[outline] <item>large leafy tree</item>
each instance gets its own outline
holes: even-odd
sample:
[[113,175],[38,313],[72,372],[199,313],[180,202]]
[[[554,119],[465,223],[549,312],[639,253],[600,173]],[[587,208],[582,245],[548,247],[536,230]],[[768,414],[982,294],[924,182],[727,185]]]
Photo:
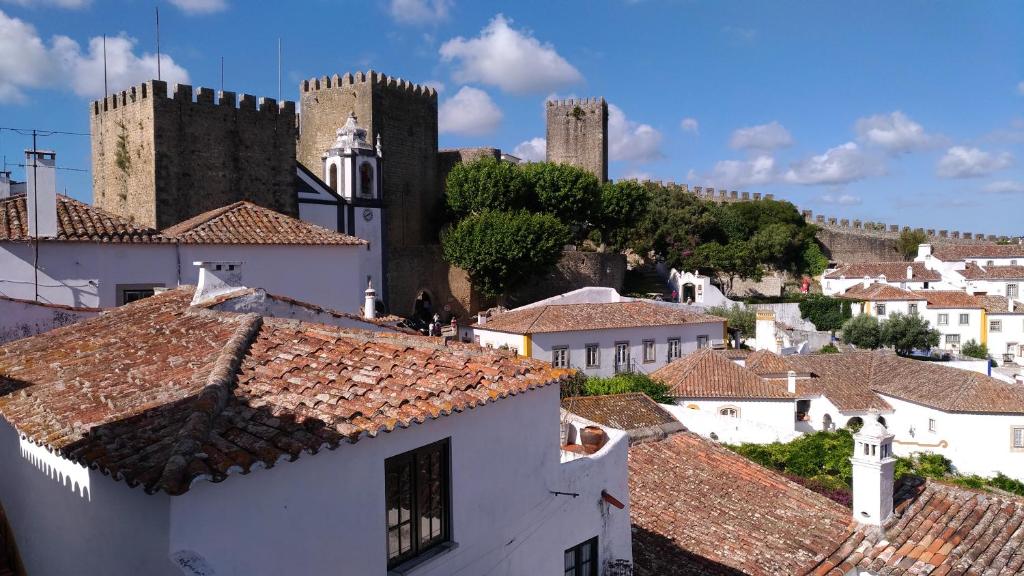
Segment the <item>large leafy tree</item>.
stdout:
[[735,304],[730,307],[724,306],[713,307],[708,309],[708,313],[726,319],[728,327],[739,331],[740,337],[744,339],[754,337],[756,328],[756,310],[753,308],[743,307],[737,304]]
[[618,251],[630,247],[630,242],[635,228],[650,206],[651,200],[651,191],[644,185],[633,180],[610,183],[606,183],[602,186],[600,198],[601,209],[597,221],[598,228],[605,243]]
[[912,260],[917,254],[919,244],[927,242],[927,237],[924,231],[906,229],[901,232],[899,237],[896,242],[897,250],[905,260]]
[[697,269],[714,274],[727,293],[732,293],[735,278],[743,278],[760,280],[764,273],[764,268],[750,242],[738,240],[724,245],[714,241],[699,245],[692,252],[684,261],[684,267],[689,270]]
[[873,316],[861,315],[853,317],[844,324],[842,328],[842,339],[844,343],[853,345],[859,348],[872,349],[876,349],[880,347],[882,343],[881,339],[880,328],[877,318]]
[[597,177],[587,171],[577,167],[565,164],[543,163],[531,163],[521,167],[531,188],[533,204],[538,211],[551,214],[572,228],[574,232],[581,233],[591,224],[600,213],[601,201],[601,185]]
[[936,330],[931,328],[928,321],[917,314],[908,314],[896,313],[880,324],[880,337],[882,344],[893,347],[899,355],[906,356],[916,349],[926,350],[939,344],[940,333]]
[[456,164],[448,174],[446,182],[446,203],[452,220],[458,220],[471,214],[487,211],[499,211],[524,209],[529,205],[531,198],[531,189],[530,182],[521,168],[513,163],[500,161],[493,158],[485,158],[473,162]]
[[441,235],[444,259],[467,271],[475,286],[488,295],[500,297],[540,272],[553,266],[559,259],[564,246],[570,239],[570,229],[553,216],[522,211],[511,212],[485,211],[467,217]]

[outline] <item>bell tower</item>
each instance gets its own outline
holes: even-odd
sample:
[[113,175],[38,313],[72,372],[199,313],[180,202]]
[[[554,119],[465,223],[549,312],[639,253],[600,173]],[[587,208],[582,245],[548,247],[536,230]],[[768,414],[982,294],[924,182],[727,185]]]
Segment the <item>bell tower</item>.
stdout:
[[880,526],[893,514],[894,469],[896,460],[892,452],[892,442],[894,437],[878,420],[878,414],[867,414],[863,427],[854,436],[854,453],[851,459],[853,482],[853,514],[855,521],[861,524]]
[[323,155],[323,179],[333,191],[342,197],[346,205],[345,232],[368,241],[364,270],[367,282],[381,287],[386,294],[386,279],[383,273],[386,269],[385,256],[384,212],[382,198],[382,160],[381,137],[377,136],[375,146],[369,143],[367,130],[359,125],[355,113],[350,113],[344,125],[336,131],[336,139]]

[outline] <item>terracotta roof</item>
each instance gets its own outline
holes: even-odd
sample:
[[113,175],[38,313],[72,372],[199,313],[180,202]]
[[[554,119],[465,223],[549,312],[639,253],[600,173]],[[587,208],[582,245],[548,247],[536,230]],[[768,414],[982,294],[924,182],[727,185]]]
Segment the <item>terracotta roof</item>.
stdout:
[[818,576],[844,576],[858,569],[872,574],[901,575],[929,575],[941,576],[957,574],[1008,576],[1024,573],[1024,500],[973,491],[934,482],[917,480],[902,483],[894,495],[896,513],[883,527],[883,531],[860,527],[853,529],[828,558],[814,565],[806,572]]
[[550,368],[546,363],[462,344],[440,345],[430,338],[329,327],[325,325],[189,307],[193,290],[180,288],[129,304],[88,320],[0,347],[0,415],[29,439],[75,461],[152,492],[184,493],[195,480],[221,481],[233,473],[245,473],[341,444],[450,414],[560,381],[569,372]]
[[706,348],[694,352],[673,361],[651,374],[652,378],[663,382],[668,386],[673,396],[688,398],[746,398],[791,399],[795,396],[788,393],[785,384],[780,385],[762,378],[750,370],[739,365],[717,351]]
[[856,284],[837,297],[841,298],[862,301],[923,301],[926,291],[916,292],[889,285],[884,283],[874,283],[865,288],[862,284]]
[[848,533],[850,510],[709,441],[690,433],[679,433],[660,441],[631,445],[628,457],[631,519],[633,526],[633,557],[636,576],[692,575],[757,576],[797,574],[799,568],[819,562],[833,552]]
[[792,368],[790,364],[780,355],[768,350],[760,350],[754,352],[748,356],[745,365],[746,368],[753,371],[762,376],[770,374],[787,374]]
[[979,309],[984,307],[984,301],[975,296],[962,291],[952,290],[938,290],[930,291],[921,291],[917,293],[927,300],[927,306],[932,309],[945,308]]
[[681,309],[670,305],[661,305],[643,301],[547,305],[513,310],[495,315],[484,324],[474,324],[475,328],[520,334],[528,334],[607,329],[726,322],[723,318]]
[[[172,239],[162,235],[156,230],[136,225],[127,219],[107,212],[66,196],[57,195],[57,237],[48,239],[63,241],[126,243],[157,243],[172,242]],[[27,241],[32,239],[28,230],[28,213],[26,196],[20,195],[0,200],[0,241]]]
[[976,297],[984,308],[990,314],[999,314],[1024,313],[1024,304],[1017,301],[1013,301],[1013,310],[1009,309],[1011,301],[1008,297],[999,295],[977,295]]
[[[911,281],[920,282],[941,281],[941,274],[937,271],[926,268],[923,262],[873,262],[846,264],[824,274],[823,279],[838,279],[842,277],[849,279],[861,279],[866,276],[873,278],[884,275],[887,281],[894,282]],[[906,272],[908,266],[912,267],[912,277],[908,280]]]
[[745,348],[731,348],[727,349],[721,350],[718,351],[733,361],[740,360],[746,361],[748,357],[752,355],[753,351]]
[[167,228],[162,232],[186,244],[241,244],[336,245],[365,245],[366,241],[349,235],[338,233],[257,205],[247,201],[241,201],[206,212]]
[[984,279],[991,280],[1020,280],[1024,279],[1024,266],[1020,265],[990,266],[983,268],[972,262],[966,265],[965,269],[958,272],[967,279],[976,280],[980,280]]
[[943,261],[960,261],[970,258],[1010,258],[1019,257],[1024,258],[1024,244],[940,244],[933,247],[933,256]]
[[561,400],[562,409],[601,425],[626,431],[669,424],[679,421],[644,393],[626,393],[609,395],[568,397]]

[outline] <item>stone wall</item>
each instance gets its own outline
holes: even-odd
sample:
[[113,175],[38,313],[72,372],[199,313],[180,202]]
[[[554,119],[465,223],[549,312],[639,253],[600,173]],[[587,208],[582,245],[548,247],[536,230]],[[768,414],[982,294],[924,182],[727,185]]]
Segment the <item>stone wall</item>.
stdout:
[[599,286],[613,288],[618,291],[622,290],[626,269],[626,256],[616,253],[603,253],[566,250],[554,269],[533,281],[509,296],[508,307],[515,307],[588,286]]
[[199,87],[194,92],[190,85],[176,85],[172,94],[168,94],[166,82],[152,80],[90,104],[92,147],[93,201],[96,206],[130,218],[141,224],[161,229],[203,212],[243,199],[297,217],[297,205],[294,191],[295,141],[295,103],[220,91],[216,98],[213,89]]
[[546,158],[548,162],[569,164],[588,170],[603,181],[608,181],[608,107],[603,97],[577,100],[551,101],[546,102]]
[[471,148],[443,149],[439,151],[437,159],[438,163],[437,173],[438,179],[438,188],[441,192],[443,197],[446,187],[446,179],[448,174],[456,164],[473,162],[485,158],[492,158],[497,160],[501,158],[501,150],[496,148],[487,147]]

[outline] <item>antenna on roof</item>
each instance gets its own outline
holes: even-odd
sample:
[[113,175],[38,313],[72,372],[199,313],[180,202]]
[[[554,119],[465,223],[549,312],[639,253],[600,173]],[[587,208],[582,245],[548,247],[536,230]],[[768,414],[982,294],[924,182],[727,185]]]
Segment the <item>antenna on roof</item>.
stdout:
[[220,63],[220,89],[222,93],[224,90],[224,58],[225,57],[221,56]]
[[161,80],[161,68],[160,39],[159,9],[159,6],[155,6],[156,34],[156,45],[157,67],[157,79]]

